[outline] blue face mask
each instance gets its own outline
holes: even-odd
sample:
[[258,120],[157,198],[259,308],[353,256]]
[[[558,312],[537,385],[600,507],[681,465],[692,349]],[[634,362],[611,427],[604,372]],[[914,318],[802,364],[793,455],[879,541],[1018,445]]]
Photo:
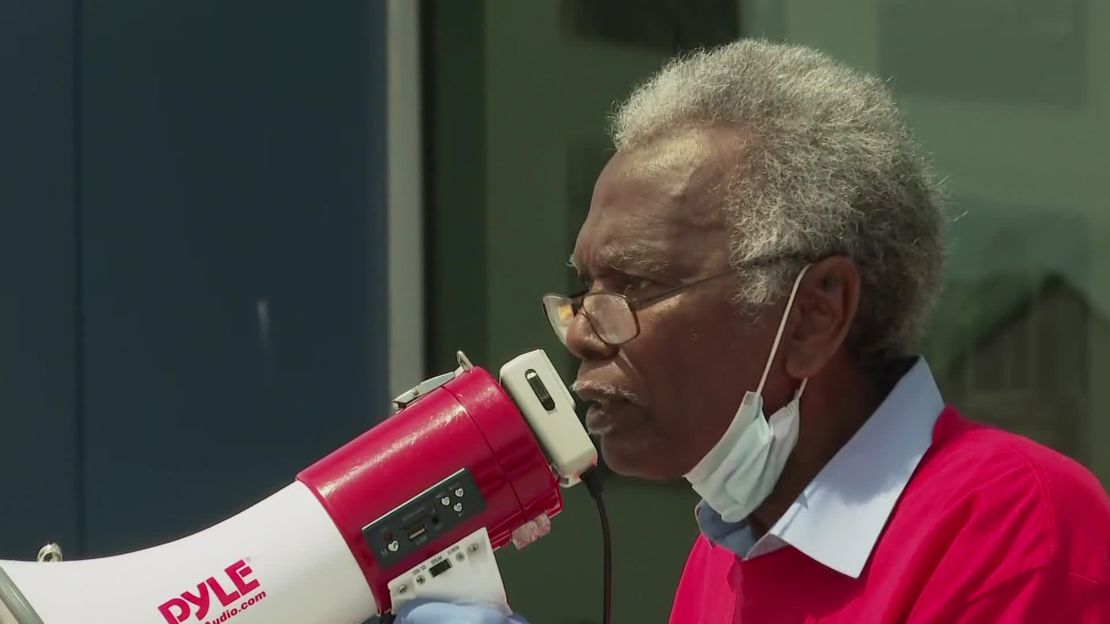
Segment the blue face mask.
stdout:
[[801,281],[807,269],[807,265],[797,276],[792,289],[761,379],[755,392],[747,391],[729,427],[719,441],[685,477],[705,502],[727,522],[738,522],[748,517],[769,495],[780,476],[787,459],[796,445],[799,427],[799,405],[807,380],[803,380],[792,400],[769,417],[764,416],[762,392]]

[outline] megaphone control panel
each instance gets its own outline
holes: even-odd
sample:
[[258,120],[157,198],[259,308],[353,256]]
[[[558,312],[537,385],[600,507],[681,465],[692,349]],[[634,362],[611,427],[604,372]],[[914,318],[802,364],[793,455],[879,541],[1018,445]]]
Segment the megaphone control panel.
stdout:
[[411,554],[430,541],[439,542],[439,537],[452,531],[467,520],[481,513],[485,508],[485,501],[475,481],[467,468],[459,471],[365,527],[362,532],[367,544],[384,569],[403,561]]

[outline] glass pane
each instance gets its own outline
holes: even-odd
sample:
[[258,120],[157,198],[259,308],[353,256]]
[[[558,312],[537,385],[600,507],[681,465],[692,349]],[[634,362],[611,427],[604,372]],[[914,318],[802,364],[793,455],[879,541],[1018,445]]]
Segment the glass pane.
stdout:
[[593,294],[586,297],[583,303],[586,311],[593,322],[593,327],[603,341],[613,345],[618,345],[632,339],[637,333],[636,319],[625,299],[617,295],[601,294]]
[[[479,339],[488,362],[497,363],[538,345],[561,354],[556,338],[549,339],[534,306],[537,290],[574,291],[577,286],[563,264],[586,213],[597,175],[611,153],[605,130],[613,105],[678,51],[746,35],[805,43],[890,82],[911,128],[950,189],[952,249],[946,290],[923,348],[948,400],[969,415],[1034,437],[1077,458],[1110,483],[1110,266],[1110,177],[1103,171],[1110,158],[1110,41],[1110,11],[1103,2],[1026,0],[864,0],[860,2],[651,0],[488,2],[444,0],[425,3],[429,10],[431,180],[440,267],[434,283],[476,296],[472,326],[432,331],[448,366],[455,350]],[[694,498],[685,487],[614,478],[606,487],[614,526],[624,544],[653,544],[652,565],[618,560],[615,581],[619,621],[662,621],[696,529],[690,518]],[[581,490],[571,490],[557,529],[523,554],[506,553],[501,565],[515,607],[565,623],[595,621],[600,591],[579,569],[596,554],[580,537],[596,531],[596,518]],[[554,576],[566,581],[574,602],[549,589]],[[565,356],[565,377],[572,378],[577,363]]]
[[[579,365],[548,331],[548,321],[536,313],[535,300],[545,292],[574,292],[582,285],[564,265],[587,210],[596,177],[610,155],[606,118],[615,103],[678,51],[730,41],[740,34],[739,4],[734,0],[534,0],[523,2],[482,2],[471,0],[435,0],[425,3],[425,32],[429,187],[429,220],[433,250],[432,289],[441,304],[429,333],[434,363],[451,368],[456,348],[481,353],[491,367],[538,346],[547,350],[569,381]],[[614,478],[606,481],[607,502],[615,535],[625,544],[652,544],[651,563],[618,560],[614,579],[617,622],[656,622],[665,620],[683,563],[698,530],[691,514],[697,498],[688,487]],[[581,573],[584,566],[600,565],[599,552],[591,540],[598,532],[596,511],[582,489],[565,490],[566,504],[552,533],[521,553],[503,548],[498,560],[513,606],[534,621],[575,624],[599,621],[600,579]],[[551,579],[558,579],[561,590],[553,593]],[[464,301],[465,311],[450,311]]]
[[855,3],[756,0],[740,3],[746,31],[813,46],[849,64],[889,80],[911,129],[949,188],[950,254],[945,290],[923,346],[946,399],[968,416],[1027,435],[1086,463],[1107,485],[1110,478],[1110,316],[1110,201],[1110,179],[1104,170],[1110,154],[1110,57],[1095,53],[1110,42],[1110,14],[1103,3],[1078,0],[1006,0],[988,3],[924,0],[870,1]]
[[543,306],[553,330],[562,343],[566,345],[566,335],[570,324],[574,318],[574,314],[573,307],[570,302],[566,297],[559,295],[546,295],[543,299]]

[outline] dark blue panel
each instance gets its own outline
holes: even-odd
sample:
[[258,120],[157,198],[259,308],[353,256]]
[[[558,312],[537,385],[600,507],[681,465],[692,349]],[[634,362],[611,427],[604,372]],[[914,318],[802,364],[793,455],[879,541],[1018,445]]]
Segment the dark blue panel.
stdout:
[[290,481],[297,471],[371,425],[386,409],[384,16],[378,3],[238,1],[164,2],[128,1],[89,4],[85,15],[83,256],[85,431],[89,553],[100,554],[129,550],[198,530],[242,508]]
[[39,546],[49,540],[59,540],[66,549],[77,547],[79,521],[76,477],[74,245],[74,8],[72,2],[0,2],[0,174],[0,558],[33,558]]

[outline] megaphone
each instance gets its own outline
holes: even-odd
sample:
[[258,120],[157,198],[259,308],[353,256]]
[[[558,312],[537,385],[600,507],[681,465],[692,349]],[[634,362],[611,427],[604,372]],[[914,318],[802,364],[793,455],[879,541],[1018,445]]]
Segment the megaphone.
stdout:
[[204,531],[164,545],[108,558],[60,562],[23,562],[0,560],[0,624],[226,624],[358,624],[416,597],[507,604],[493,551],[511,542],[520,548],[543,536],[563,504],[559,486],[570,487],[597,462],[597,453],[575,413],[573,398],[543,351],[532,351],[509,362],[500,370],[500,382],[459,354],[459,369],[423,382],[396,399],[397,413],[298,474],[293,482],[252,507]]

